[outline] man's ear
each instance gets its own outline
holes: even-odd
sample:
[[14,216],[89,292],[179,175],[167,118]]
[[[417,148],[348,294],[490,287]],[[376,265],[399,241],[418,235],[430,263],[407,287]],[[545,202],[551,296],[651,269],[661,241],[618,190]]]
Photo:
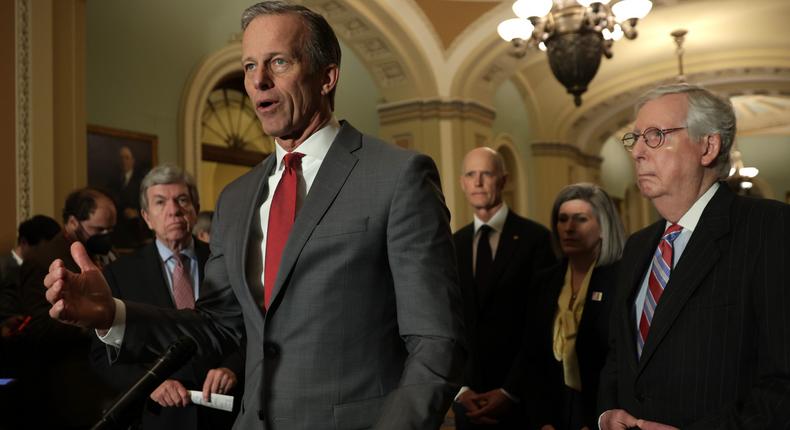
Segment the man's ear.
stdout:
[[149,217],[146,210],[145,209],[141,209],[140,212],[142,217],[146,223],[149,229],[149,230],[153,230],[153,226],[152,228],[149,218]]
[[325,68],[321,76],[321,80],[322,84],[321,91],[322,95],[327,95],[336,87],[339,77],[339,67],[335,64],[331,64]]
[[65,228],[70,232],[76,232],[79,226],[79,222],[74,215],[69,215],[64,225],[64,229]]
[[714,163],[720,152],[721,148],[721,134],[711,134],[705,136],[703,144],[704,146],[704,152],[701,158],[701,164],[706,167],[710,167]]
[[507,173],[503,173],[500,180],[500,191],[504,190],[505,187],[507,183],[509,176]]

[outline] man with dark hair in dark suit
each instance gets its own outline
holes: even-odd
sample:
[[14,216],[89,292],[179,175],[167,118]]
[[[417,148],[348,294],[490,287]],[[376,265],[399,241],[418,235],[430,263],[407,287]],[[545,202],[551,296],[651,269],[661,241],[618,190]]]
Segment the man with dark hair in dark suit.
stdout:
[[18,293],[19,283],[19,269],[25,259],[39,243],[46,242],[52,239],[62,229],[56,220],[44,215],[36,215],[18,225],[17,245],[7,255],[0,257],[0,322],[13,315],[19,315]]
[[622,140],[635,163],[638,184],[642,195],[651,200],[662,219],[631,236],[625,247],[613,305],[609,355],[601,376],[599,400],[601,430],[616,430],[637,427],[646,430],[681,428],[686,429],[780,429],[790,428],[790,323],[790,206],[783,203],[736,196],[721,179],[730,171],[730,153],[737,126],[732,104],[700,87],[682,84],[652,89],[640,100],[633,132],[626,133]]
[[501,196],[508,176],[500,153],[482,146],[471,151],[465,157],[462,169],[461,186],[475,214],[475,221],[454,234],[468,336],[471,348],[463,386],[453,406],[458,429],[522,429],[527,427],[523,398],[526,381],[522,359],[528,346],[524,342],[524,312],[532,275],[540,269],[550,266],[555,262],[549,230],[534,222],[518,216],[504,202]]
[[99,419],[102,408],[111,400],[109,390],[91,370],[88,361],[92,333],[51,319],[48,314],[49,307],[45,297],[44,279],[53,260],[62,260],[67,267],[78,267],[69,254],[70,245],[78,242],[88,249],[89,257],[95,261],[107,260],[111,247],[109,236],[116,222],[116,209],[112,198],[102,191],[92,188],[83,188],[74,191],[67,196],[62,212],[63,230],[47,242],[39,244],[25,259],[20,271],[20,313],[32,318],[19,338],[22,360],[19,380],[22,389],[21,412],[16,414],[27,428],[85,428]]
[[[115,298],[175,309],[193,308],[200,295],[200,287],[205,276],[204,267],[209,255],[209,246],[190,235],[197,218],[199,199],[197,189],[193,178],[174,165],[165,164],[153,168],[142,180],[140,189],[143,218],[154,233],[156,240],[130,255],[122,257],[105,267],[104,273]],[[241,400],[240,391],[235,389],[243,369],[243,358],[238,350],[224,357],[213,355],[197,356],[154,390],[145,406],[141,405],[129,418],[133,422],[139,421],[142,429],[178,429],[189,430],[230,428],[235,414],[193,405],[187,390],[201,390],[207,393],[233,394]],[[94,367],[119,394],[128,389],[146,373],[148,366],[141,363],[128,364],[112,363],[114,359],[101,341],[95,338],[91,358]]]

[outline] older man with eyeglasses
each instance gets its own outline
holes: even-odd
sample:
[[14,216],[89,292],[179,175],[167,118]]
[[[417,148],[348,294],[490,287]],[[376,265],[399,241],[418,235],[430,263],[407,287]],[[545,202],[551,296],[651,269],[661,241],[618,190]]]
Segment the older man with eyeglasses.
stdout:
[[640,192],[650,200],[663,219],[631,236],[624,250],[613,313],[609,354],[601,379],[599,424],[601,429],[702,429],[725,428],[776,429],[790,426],[790,279],[790,206],[778,202],[737,197],[720,179],[725,178],[730,167],[730,152],[737,124],[731,104],[699,86],[675,85],[650,90],[638,103],[635,128],[622,139],[634,162]]

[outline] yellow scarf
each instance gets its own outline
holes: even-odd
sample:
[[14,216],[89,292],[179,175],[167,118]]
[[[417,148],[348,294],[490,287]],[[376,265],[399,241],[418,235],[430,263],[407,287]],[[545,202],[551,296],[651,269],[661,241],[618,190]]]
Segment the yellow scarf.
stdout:
[[557,302],[558,310],[555,318],[553,342],[553,352],[556,359],[562,363],[563,367],[564,382],[569,387],[581,392],[581,379],[575,345],[578,326],[581,319],[591,276],[597,262],[596,260],[590,267],[583,279],[576,298],[571,309],[570,304],[572,293],[572,271],[569,263],[565,276],[564,284]]

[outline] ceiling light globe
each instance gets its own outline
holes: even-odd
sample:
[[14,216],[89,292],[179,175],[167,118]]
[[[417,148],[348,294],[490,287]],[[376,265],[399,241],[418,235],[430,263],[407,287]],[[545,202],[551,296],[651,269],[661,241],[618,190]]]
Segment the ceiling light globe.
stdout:
[[746,177],[748,178],[752,178],[756,177],[759,173],[759,169],[758,169],[754,167],[746,167],[739,169],[739,172],[740,176]]
[[553,0],[518,0],[513,4],[512,9],[515,14],[520,18],[526,19],[532,17],[544,17],[550,12],[553,5]]
[[519,18],[513,18],[504,21],[499,24],[497,28],[497,32],[502,39],[508,42],[512,41],[514,39],[519,39],[526,40],[530,38],[535,27],[527,20]]
[[642,19],[649,13],[652,8],[652,2],[649,0],[622,0],[612,6],[611,8],[616,20],[620,22],[630,19]]

